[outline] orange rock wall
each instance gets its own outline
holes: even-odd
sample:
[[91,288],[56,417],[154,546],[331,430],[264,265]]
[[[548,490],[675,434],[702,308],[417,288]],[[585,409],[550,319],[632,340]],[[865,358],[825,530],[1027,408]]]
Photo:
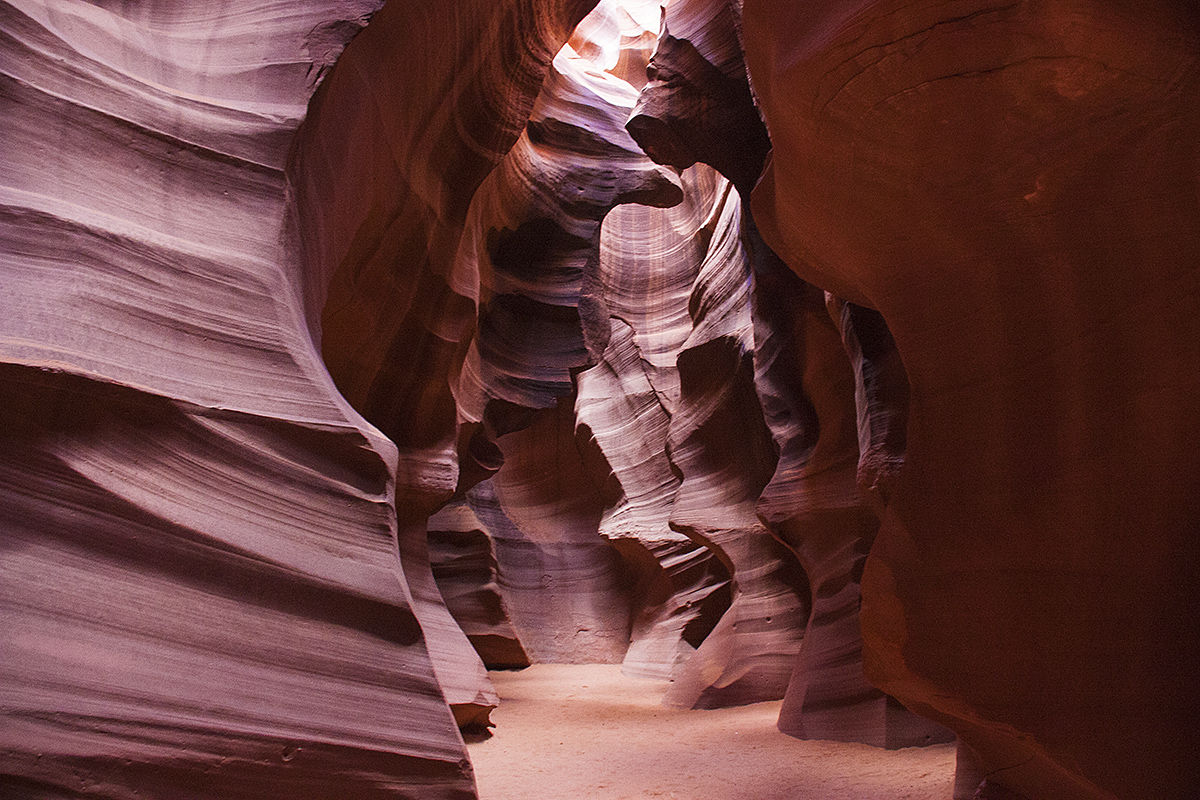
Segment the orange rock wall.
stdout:
[[883,314],[912,385],[906,456],[864,575],[863,625],[869,678],[916,710],[947,723],[973,748],[989,780],[1032,798],[1188,797],[1195,793],[1196,733],[1190,671],[1197,649],[1196,567],[1198,346],[1196,134],[1199,20],[1187,2],[800,3],[747,0],[743,13],[747,60],[774,145],[772,164],[754,192],[754,214],[768,241],[804,278]]

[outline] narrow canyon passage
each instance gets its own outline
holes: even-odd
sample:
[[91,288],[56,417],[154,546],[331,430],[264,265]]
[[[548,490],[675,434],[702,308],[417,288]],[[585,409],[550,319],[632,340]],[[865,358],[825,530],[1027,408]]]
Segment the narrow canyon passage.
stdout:
[[659,703],[669,685],[668,681],[624,677],[616,665],[541,665],[522,670],[489,673],[500,697],[490,738],[467,735],[467,748],[474,767],[480,800],[640,800],[647,797],[680,800],[919,800],[950,797],[954,780],[954,744],[887,750],[856,743],[798,740],[776,730],[781,701],[710,710],[671,709]]
[[658,798],[682,800],[1196,800],[1200,777],[1200,491],[1200,2],[1184,0],[318,0],[236,4],[186,0],[0,0],[0,769],[0,800],[504,800]]

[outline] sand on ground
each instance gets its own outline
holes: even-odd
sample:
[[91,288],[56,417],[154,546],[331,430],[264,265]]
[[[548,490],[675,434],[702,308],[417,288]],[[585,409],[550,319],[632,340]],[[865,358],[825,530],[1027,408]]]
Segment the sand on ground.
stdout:
[[955,756],[954,744],[889,751],[861,744],[798,740],[779,733],[775,726],[780,701],[716,710],[682,710],[660,705],[668,682],[624,677],[617,665],[536,665],[519,672],[491,672],[501,703],[491,716],[496,725],[490,737],[467,736],[467,748],[473,764],[481,800],[637,800],[654,797],[678,800],[949,800],[952,794]]

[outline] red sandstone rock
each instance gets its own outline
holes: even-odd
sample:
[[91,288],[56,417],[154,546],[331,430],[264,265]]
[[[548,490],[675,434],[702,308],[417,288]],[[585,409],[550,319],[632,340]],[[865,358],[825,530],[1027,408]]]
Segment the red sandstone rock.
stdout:
[[[426,520],[465,481],[476,481],[495,467],[496,448],[489,438],[524,424],[513,407],[543,408],[570,387],[522,396],[520,388],[535,360],[521,343],[523,336],[545,340],[555,382],[584,353],[571,302],[521,291],[523,275],[502,264],[497,272],[484,272],[478,260],[459,256],[472,248],[512,256],[530,238],[519,234],[524,223],[555,222],[529,187],[558,189],[542,179],[544,151],[526,137],[506,161],[504,156],[520,138],[552,58],[591,4],[565,1],[533,9],[518,3],[432,6],[390,3],[349,47],[317,96],[292,151],[298,227],[304,266],[313,287],[306,298],[310,312],[320,311],[321,353],[341,393],[399,447],[396,499],[402,534],[399,549],[442,687],[463,722],[496,702],[479,659],[445,607],[427,563]],[[484,238],[475,238],[477,220],[467,215],[477,189],[500,162],[505,162],[491,186],[528,195],[507,235],[503,216],[487,231],[488,189],[482,194]],[[644,170],[605,201],[664,182],[662,171],[640,158]],[[484,415],[487,399],[499,400],[507,420]],[[571,232],[563,232],[567,251],[578,250]],[[460,444],[468,467],[460,472]],[[484,421],[483,434],[468,427]],[[569,91],[580,88],[567,76]],[[576,214],[586,226],[588,213]]]
[[[710,175],[690,185],[702,193],[681,211],[608,213],[613,206],[630,201],[663,205],[679,202],[678,183],[642,155],[623,128],[638,94],[615,73],[642,65],[647,51],[644,24],[622,16],[611,3],[596,10],[557,57],[522,138],[475,195],[455,274],[479,277],[480,322],[454,389],[460,419],[480,427],[470,434],[473,450],[488,450],[480,441],[496,437],[500,449],[484,467],[504,462],[493,479],[496,507],[487,511],[496,541],[499,582],[522,640],[535,660],[621,660],[634,672],[679,676],[676,702],[692,705],[714,683],[739,685],[703,701],[712,703],[780,696],[788,672],[772,666],[765,684],[760,663],[794,654],[799,631],[789,620],[803,606],[794,596],[776,606],[789,589],[769,574],[789,559],[756,523],[750,538],[762,540],[756,556],[741,545],[713,551],[711,536],[689,539],[668,527],[679,482],[665,448],[680,392],[675,360],[693,329],[687,302],[707,251],[714,216],[728,191]],[[730,602],[729,550],[746,569],[722,633],[687,666]],[[561,399],[553,411],[537,411],[575,391],[573,373],[597,358],[603,363],[578,373],[579,435],[569,433],[574,420]],[[747,637],[747,627],[775,614],[775,628]],[[658,274],[648,293],[630,293],[650,274]],[[711,259],[715,271],[725,269],[719,254]],[[736,235],[721,240],[736,248]],[[612,218],[601,234],[600,218]],[[739,654],[743,640],[754,645]]]
[[864,577],[863,625],[870,679],[920,712],[945,722],[976,750],[989,782],[1034,798],[1188,797],[1194,790],[1196,743],[1189,664],[1196,663],[1198,616],[1187,595],[1196,573],[1197,402],[1200,396],[1195,165],[1198,21],[1191,4],[1100,2],[798,4],[747,0],[744,16],[747,60],[774,144],[772,165],[755,191],[754,212],[766,238],[802,276],[845,298],[881,312],[912,384],[905,465],[896,480]]
[[[65,0],[1,11],[0,216],[0,403],[5,408],[0,511],[4,790],[18,795],[469,796],[472,783],[447,699],[461,722],[483,719],[493,700],[478,658],[443,603],[428,560],[427,516],[461,490],[473,511],[496,537],[497,575],[516,628],[535,658],[624,660],[634,672],[679,675],[675,700],[712,705],[778,693],[806,613],[761,516],[801,553],[816,595],[805,651],[852,659],[855,569],[872,526],[853,479],[885,517],[865,574],[865,646],[873,680],[918,711],[949,724],[976,754],[964,791],[1062,798],[1188,797],[1196,778],[1191,672],[1200,632],[1189,589],[1195,582],[1200,371],[1195,170],[1199,20],[1183,0],[800,4],[747,0],[744,45],[775,150],[753,205],[766,240],[809,282],[846,300],[830,302],[851,360],[842,364],[816,292],[750,264],[737,232],[736,196],[710,183],[699,225],[674,231],[671,211],[603,213],[618,200],[669,200],[635,178],[664,177],[622,142],[576,182],[589,141],[556,138],[573,116],[611,136],[651,51],[650,2],[624,12],[609,3],[572,35],[590,2],[389,4],[339,57],[376,3],[249,7],[235,16],[160,4],[117,10]],[[701,73],[732,77],[727,7],[677,3],[676,43]],[[534,111],[552,56],[569,36],[585,77],[547,85],[609,87],[557,116]],[[516,183],[497,172],[495,197],[475,192],[520,138],[532,110],[536,119],[509,165],[541,164]],[[744,192],[764,145],[753,136],[726,170]],[[725,98],[691,97],[698,114],[719,117],[748,98],[721,80]],[[848,696],[831,671],[827,695],[804,686],[804,702]],[[530,271],[524,257],[544,244],[556,256]]]
[[[526,425],[532,411],[553,406],[557,399],[573,393],[572,374],[592,361],[589,350],[604,346],[586,326],[588,307],[581,293],[597,267],[602,219],[614,207],[627,202],[669,207],[683,199],[677,176],[649,161],[623,128],[638,95],[634,87],[567,46],[556,56],[521,137],[475,194],[456,264],[456,274],[475,277],[476,285],[464,287],[478,296],[478,325],[454,392],[460,415],[471,422],[483,422],[485,431],[496,437]],[[589,52],[591,42],[576,35],[576,44]]]
[[[781,696],[801,632],[794,618],[806,611],[789,582],[795,575],[779,576],[791,555],[777,551],[756,521],[733,521],[724,511],[728,495],[697,490],[729,455],[719,436],[680,434],[679,421],[707,416],[713,392],[705,388],[681,394],[681,355],[695,336],[696,282],[707,262],[711,271],[744,269],[746,261],[723,261],[737,245],[728,184],[704,166],[684,173],[685,199],[681,206],[661,211],[618,209],[605,218],[597,296],[610,315],[610,338],[603,362],[579,375],[578,419],[590,426],[621,488],[621,496],[602,521],[601,532],[624,548],[654,555],[661,565],[660,598],[644,608],[645,627],[636,631],[624,664],[631,674],[674,676],[676,684],[668,702],[687,706],[735,703]],[[680,492],[691,492],[693,514],[711,514],[710,524],[677,526]],[[709,294],[710,301],[732,306],[741,299],[737,278]],[[685,465],[670,441],[676,436],[689,439]],[[726,477],[754,480],[754,474],[739,477],[735,466]]]
[[529,427],[500,438],[505,464],[490,482],[494,498],[490,504],[486,489],[471,500],[494,537],[498,563],[498,580],[514,626],[532,661],[546,663],[620,663],[629,642],[630,581],[619,554],[597,532],[605,501],[595,484],[576,433],[570,398],[553,408],[539,413]]
[[[629,643],[631,569],[651,568],[632,551],[621,557],[597,530],[608,500],[601,494],[609,471],[585,430],[576,437],[569,398],[575,394],[575,375],[606,348],[610,333],[603,295],[597,291],[602,219],[615,206],[630,202],[670,207],[682,199],[678,177],[647,159],[624,129],[638,91],[620,76],[644,67],[647,29],[615,3],[598,6],[555,59],[521,139],[475,195],[459,257],[459,272],[479,275],[479,329],[467,352],[455,391],[460,418],[481,428],[473,435],[477,449],[481,438],[497,438],[504,465],[492,481],[498,503],[496,544],[501,584],[524,642],[535,660],[620,661]],[[606,418],[603,425],[622,424],[622,420]]]
[[668,444],[672,461],[683,477],[674,499],[670,520],[672,527],[713,549],[729,570],[735,583],[732,605],[700,648],[686,672],[678,678],[668,700],[679,704],[718,705],[782,697],[800,644],[800,634],[808,615],[804,583],[797,565],[755,515],[758,496],[775,469],[776,454],[754,390],[753,329],[749,299],[749,262],[738,236],[741,209],[737,193],[723,180],[701,235],[708,245],[688,304],[693,327],[677,358],[681,389],[680,403],[671,421]]

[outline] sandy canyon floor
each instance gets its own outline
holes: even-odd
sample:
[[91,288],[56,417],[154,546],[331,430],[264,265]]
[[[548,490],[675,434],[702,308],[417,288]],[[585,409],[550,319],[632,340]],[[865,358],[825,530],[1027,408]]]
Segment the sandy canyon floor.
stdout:
[[668,683],[622,676],[618,665],[537,665],[521,671],[490,673],[502,702],[491,718],[497,724],[489,738],[468,737],[468,749],[477,777],[480,800],[641,800],[648,797],[681,800],[948,800],[953,792],[954,744],[890,751],[859,744],[795,740],[774,728],[780,702],[706,711],[671,709],[659,704]]

